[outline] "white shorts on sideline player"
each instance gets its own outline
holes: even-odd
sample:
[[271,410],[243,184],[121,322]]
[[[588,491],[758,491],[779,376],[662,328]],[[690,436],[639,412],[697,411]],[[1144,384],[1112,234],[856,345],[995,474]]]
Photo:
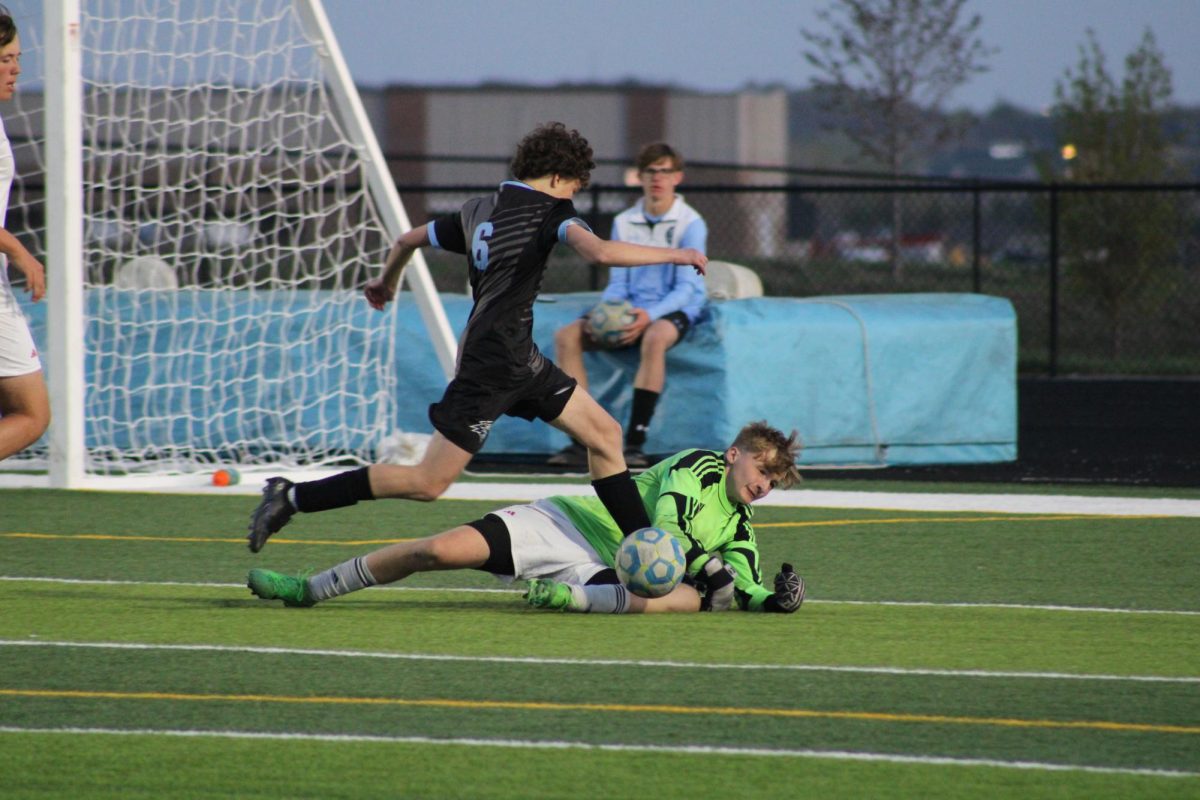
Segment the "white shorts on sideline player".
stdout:
[[0,378],[26,375],[42,369],[42,365],[28,325],[22,314],[0,313]]
[[509,506],[493,513],[505,522],[510,538],[515,579],[551,578],[557,581],[584,584],[600,571],[608,568],[597,553],[567,517],[552,503],[546,500],[538,500],[531,504]]

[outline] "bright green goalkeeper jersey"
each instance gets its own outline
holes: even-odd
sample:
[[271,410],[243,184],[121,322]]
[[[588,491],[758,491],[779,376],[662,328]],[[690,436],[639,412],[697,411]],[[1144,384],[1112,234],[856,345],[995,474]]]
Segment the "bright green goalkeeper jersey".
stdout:
[[[763,603],[773,592],[762,584],[757,544],[751,523],[752,508],[746,504],[731,502],[726,489],[726,470],[722,452],[694,449],[681,452],[657,464],[637,477],[636,483],[652,524],[675,535],[684,547],[690,575],[696,575],[710,554],[718,554],[736,571],[735,592],[738,604],[743,610],[761,610]],[[599,499],[593,496],[577,497],[555,496],[548,499],[563,511],[608,565],[612,566],[623,535]]]

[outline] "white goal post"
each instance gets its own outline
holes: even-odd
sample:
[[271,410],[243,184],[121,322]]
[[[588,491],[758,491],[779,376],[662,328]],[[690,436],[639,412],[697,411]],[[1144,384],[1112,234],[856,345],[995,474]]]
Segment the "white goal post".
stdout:
[[[45,311],[30,312],[44,354],[54,416],[48,439],[31,449],[26,464],[47,460],[53,486],[84,486],[93,475],[193,473],[222,463],[299,467],[371,462],[382,439],[393,433],[396,403],[403,401],[404,381],[395,374],[396,314],[372,312],[361,296],[362,283],[377,274],[392,240],[411,225],[320,0],[45,0],[43,29],[37,30],[13,8],[27,63],[43,65],[44,116],[37,113],[38,75],[23,74],[15,108],[0,108],[17,153],[19,181],[9,208],[44,206],[44,231],[31,213],[21,216],[45,256],[49,288]],[[406,271],[403,302],[417,305],[429,341],[402,345],[431,347],[446,378],[453,374],[456,341],[424,261],[418,252]],[[41,192],[27,173],[45,174]]]

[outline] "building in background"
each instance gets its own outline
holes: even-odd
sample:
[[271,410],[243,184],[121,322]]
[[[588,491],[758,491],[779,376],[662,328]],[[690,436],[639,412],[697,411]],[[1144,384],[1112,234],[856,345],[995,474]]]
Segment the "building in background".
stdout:
[[[663,140],[680,149],[689,165],[682,191],[690,204],[720,224],[710,224],[709,251],[730,258],[774,257],[785,252],[787,196],[777,190],[757,193],[739,187],[784,185],[785,173],[768,169],[733,169],[729,167],[786,167],[788,159],[788,95],[779,89],[710,94],[641,85],[614,86],[437,88],[397,86],[361,90],[363,103],[398,186],[415,189],[401,194],[413,223],[458,208],[466,197],[507,178],[507,162],[521,137],[541,123],[557,119],[587,136],[602,164],[593,173],[592,184],[608,187],[630,186],[629,192],[580,193],[575,204],[603,236],[607,235],[612,217],[636,198],[638,189],[626,174],[638,150],[646,143]],[[145,146],[175,150],[179,164],[197,162],[205,148],[244,141],[238,137],[280,137],[280,126],[253,121],[256,108],[246,107],[247,127],[224,125],[206,142],[185,141],[172,134],[171,116],[181,112],[204,115],[205,109],[183,89],[131,92],[124,102],[144,106],[159,124],[134,127],[121,133],[132,151],[142,147],[138,136],[150,136]],[[148,209],[132,207],[116,197],[102,204],[110,218],[88,220],[89,235],[109,235],[117,229],[148,235],[155,221],[147,218]],[[32,213],[27,225],[38,228],[43,168],[30,150],[17,147],[18,167],[35,206],[15,209],[17,215]],[[9,134],[15,141],[42,137],[42,94],[28,91],[21,95],[22,117],[10,123]],[[89,164],[85,169],[104,171],[112,185],[136,185],[137,177],[113,174],[111,164]],[[237,210],[221,208],[213,227],[225,242]],[[203,175],[199,179],[237,191],[239,175]],[[300,147],[305,131],[285,131],[280,147]],[[464,191],[415,191],[416,187],[457,187]],[[688,194],[688,187],[714,187],[712,191]],[[288,97],[284,104],[309,102],[306,98]],[[705,169],[701,164],[722,164],[723,169]],[[738,186],[736,194],[714,188]],[[236,107],[235,93],[229,93],[229,105]],[[142,175],[142,182],[162,177]]]
[[[771,257],[780,251],[786,202],[780,194],[713,198],[702,193],[688,195],[688,184],[782,185],[784,174],[767,170],[713,170],[695,166],[703,163],[785,167],[788,158],[787,93],[777,90],[709,94],[637,85],[629,86],[431,88],[399,86],[364,91],[364,101],[399,186],[487,186],[503,180],[507,174],[505,162],[522,136],[542,122],[556,120],[581,131],[590,141],[598,159],[619,163],[602,165],[592,174],[595,185],[618,186],[626,183],[626,170],[642,145],[661,139],[680,149],[689,165],[682,193],[704,214],[720,212],[726,223],[710,228],[710,251]],[[403,195],[413,221],[457,208],[466,195],[440,194],[436,197],[414,192]],[[598,209],[592,207],[593,197],[585,192],[575,200],[580,212],[592,216],[605,234],[609,220],[637,195],[604,194]],[[440,160],[429,157],[493,157],[494,162]]]

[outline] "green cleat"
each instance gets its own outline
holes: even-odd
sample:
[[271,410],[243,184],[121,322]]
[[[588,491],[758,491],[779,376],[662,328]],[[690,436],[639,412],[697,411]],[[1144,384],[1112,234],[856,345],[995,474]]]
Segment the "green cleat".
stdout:
[[310,593],[307,578],[302,576],[291,576],[269,570],[256,568],[248,572],[247,585],[254,595],[266,600],[280,599],[287,607],[311,607],[317,603]]
[[527,581],[527,591],[523,596],[532,607],[542,608],[568,610],[572,608],[574,598],[571,588],[568,584],[545,578]]

